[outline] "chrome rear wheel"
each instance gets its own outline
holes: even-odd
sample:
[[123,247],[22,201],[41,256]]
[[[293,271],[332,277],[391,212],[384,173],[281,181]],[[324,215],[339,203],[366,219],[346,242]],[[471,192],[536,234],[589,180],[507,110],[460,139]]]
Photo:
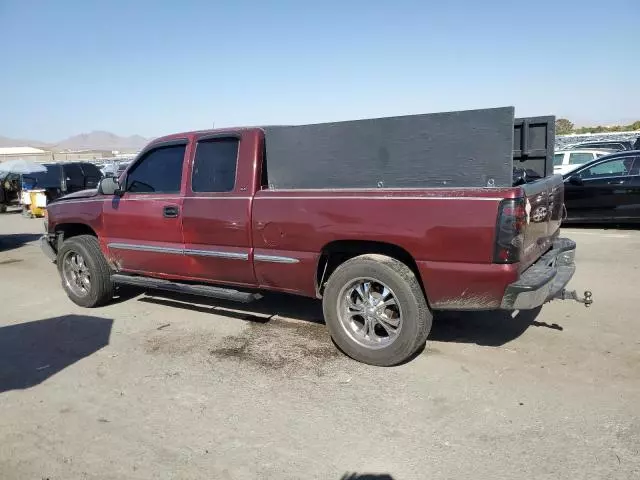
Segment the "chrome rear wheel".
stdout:
[[352,258],[339,265],[330,275],[323,292],[323,310],[326,323],[332,338],[338,347],[353,359],[373,365],[392,366],[408,360],[424,345],[431,327],[432,316],[417,276],[406,264],[394,258],[379,254],[364,254]]
[[394,293],[386,284],[379,280],[371,278],[358,278],[344,286],[339,296],[338,315],[342,326],[347,334],[356,342],[364,347],[374,349],[386,347],[395,341],[402,328],[402,310]]

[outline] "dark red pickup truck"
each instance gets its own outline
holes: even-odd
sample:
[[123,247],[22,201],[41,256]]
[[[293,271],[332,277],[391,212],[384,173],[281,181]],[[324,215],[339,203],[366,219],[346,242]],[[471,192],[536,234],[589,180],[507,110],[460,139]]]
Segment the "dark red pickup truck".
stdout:
[[50,204],[41,248],[57,264],[65,291],[74,303],[89,308],[109,303],[118,284],[177,291],[246,302],[259,298],[259,291],[276,291],[322,299],[327,327],[338,346],[351,357],[370,364],[393,365],[408,359],[427,339],[434,310],[533,309],[554,298],[579,298],[563,289],[574,273],[575,242],[558,236],[563,210],[563,185],[561,177],[553,176],[515,187],[386,189],[272,189],[269,185],[265,155],[265,133],[261,127],[181,133],[153,140],[119,179],[105,178],[97,189],[74,193]]

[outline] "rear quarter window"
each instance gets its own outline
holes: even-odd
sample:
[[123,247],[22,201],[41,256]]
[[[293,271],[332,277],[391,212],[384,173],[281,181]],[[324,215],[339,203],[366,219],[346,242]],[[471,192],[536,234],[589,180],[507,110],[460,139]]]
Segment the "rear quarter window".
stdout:
[[202,140],[197,143],[192,176],[192,191],[197,192],[220,193],[233,191],[235,187],[237,168],[237,162],[239,143],[238,138],[215,138],[217,139]]

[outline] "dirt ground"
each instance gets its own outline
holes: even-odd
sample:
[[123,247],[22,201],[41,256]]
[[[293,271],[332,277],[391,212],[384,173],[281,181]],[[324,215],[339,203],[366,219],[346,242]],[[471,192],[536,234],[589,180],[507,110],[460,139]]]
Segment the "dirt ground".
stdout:
[[411,362],[395,368],[374,368],[349,360],[335,349],[323,327],[319,303],[275,294],[247,308],[212,301],[175,297],[125,294],[107,307],[91,310],[78,308],[65,297],[55,268],[40,251],[37,242],[43,221],[0,214],[0,478],[8,480],[135,479],[465,479],[640,479],[640,317],[637,304],[640,275],[640,230],[566,229],[563,234],[578,241],[578,271],[571,286],[593,291],[595,303],[589,310],[574,302],[553,302],[537,312],[460,314],[437,317],[425,350]]

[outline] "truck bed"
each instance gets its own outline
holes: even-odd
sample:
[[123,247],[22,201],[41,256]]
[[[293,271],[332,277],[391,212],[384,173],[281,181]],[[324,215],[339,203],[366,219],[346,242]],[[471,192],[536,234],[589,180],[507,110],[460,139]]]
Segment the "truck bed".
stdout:
[[[283,191],[264,189],[255,194],[252,210],[254,254],[289,258],[298,263],[295,269],[287,264],[256,262],[255,271],[259,283],[268,288],[279,286],[290,292],[317,295],[315,274],[321,252],[335,241],[368,241],[397,245],[414,260],[432,307],[438,309],[481,309],[498,308],[507,285],[517,279],[519,273],[530,265],[550,247],[559,227],[562,201],[562,187],[557,178],[549,177],[523,187],[464,189],[376,190],[291,190]],[[526,196],[535,212],[546,207],[550,213],[543,221],[529,222],[525,236],[526,257],[520,262],[507,265],[492,263],[499,205],[506,198],[516,198]]]

